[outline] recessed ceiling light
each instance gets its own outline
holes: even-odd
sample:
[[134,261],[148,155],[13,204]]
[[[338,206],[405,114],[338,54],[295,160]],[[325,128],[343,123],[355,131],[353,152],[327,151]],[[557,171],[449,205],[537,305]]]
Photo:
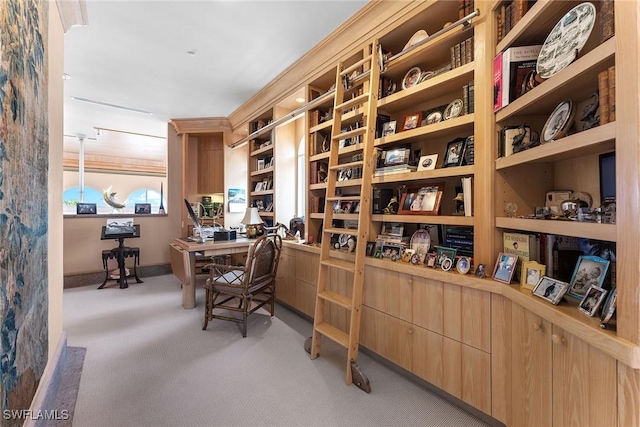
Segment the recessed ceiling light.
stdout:
[[98,101],[77,97],[71,96],[71,99],[78,101],[96,104],[99,105],[115,108],[136,112],[149,115],[151,115],[154,113],[147,111],[138,109],[109,103]]
[[305,98],[301,97],[299,97],[295,99],[296,102],[301,103],[305,102]]
[[63,80],[70,80],[71,78],[71,76],[69,74],[65,73],[63,73]]

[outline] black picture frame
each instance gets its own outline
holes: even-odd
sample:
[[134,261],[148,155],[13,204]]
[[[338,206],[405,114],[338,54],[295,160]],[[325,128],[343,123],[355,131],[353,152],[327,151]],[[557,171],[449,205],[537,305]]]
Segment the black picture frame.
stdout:
[[97,204],[95,203],[77,203],[76,208],[76,214],[79,215],[92,215],[97,214]]
[[461,166],[464,160],[465,156],[464,157],[466,146],[466,138],[457,138],[448,143],[444,156],[442,167],[444,168],[449,167]]
[[151,214],[151,204],[149,203],[136,203],[134,209],[134,213],[137,214]]

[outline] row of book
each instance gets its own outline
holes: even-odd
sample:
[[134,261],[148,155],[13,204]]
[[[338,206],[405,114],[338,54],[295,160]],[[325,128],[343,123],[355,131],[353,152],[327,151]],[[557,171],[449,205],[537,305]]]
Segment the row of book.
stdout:
[[497,34],[497,41],[500,42],[509,32],[523,17],[526,13],[533,5],[536,1],[522,0],[514,0],[511,2],[506,2],[502,4],[496,14]]
[[451,62],[451,67],[456,68],[469,63],[473,62],[474,58],[474,41],[473,36],[455,45],[450,48]]
[[616,116],[615,105],[616,107],[615,90],[615,66],[612,66],[598,74],[598,92],[600,115],[600,125],[615,121]]
[[473,227],[459,226],[460,227],[448,226],[444,226],[443,235],[443,241],[442,246],[456,249],[458,255],[473,257],[474,237]]
[[474,80],[471,80],[469,83],[463,86],[463,114],[470,114],[474,113],[475,109],[474,107],[475,103],[475,89]]
[[474,6],[474,0],[458,0],[459,6],[459,19],[461,19],[473,12]]

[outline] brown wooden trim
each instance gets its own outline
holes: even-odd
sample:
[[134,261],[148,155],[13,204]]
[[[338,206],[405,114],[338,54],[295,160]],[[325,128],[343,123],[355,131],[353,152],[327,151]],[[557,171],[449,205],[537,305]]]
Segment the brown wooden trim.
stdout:
[[171,119],[168,123],[173,126],[177,134],[189,133],[192,134],[199,133],[222,132],[231,130],[231,125],[229,119],[225,117],[211,117],[207,118],[193,118]]

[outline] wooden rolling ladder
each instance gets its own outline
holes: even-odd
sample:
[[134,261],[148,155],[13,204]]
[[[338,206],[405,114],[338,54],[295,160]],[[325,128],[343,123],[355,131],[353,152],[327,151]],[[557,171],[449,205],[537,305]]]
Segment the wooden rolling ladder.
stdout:
[[[322,336],[329,338],[347,349],[346,381],[347,386],[353,383],[366,392],[370,392],[370,385],[368,379],[360,370],[357,364],[363,289],[365,252],[371,226],[370,219],[372,192],[371,181],[375,167],[374,144],[376,125],[376,115],[380,70],[377,59],[377,40],[371,44],[368,55],[348,67],[341,61],[337,68],[330,156],[328,162],[328,179],[326,192],[319,273],[318,278],[313,334],[305,345],[313,360],[319,356]],[[356,202],[360,202],[357,229],[342,228],[334,227],[334,202]],[[332,255],[331,238],[332,234],[355,236],[356,240],[355,256],[354,260]],[[329,289],[330,269],[339,269],[353,274],[353,279],[351,296],[341,294],[335,291],[335,286]],[[336,305],[349,311],[348,331],[344,331],[327,322],[325,318],[325,311],[331,305]],[[359,151],[349,151],[350,154],[362,152],[361,160],[340,163],[339,140],[360,137]],[[353,180],[353,185],[340,186],[358,194],[350,195],[336,195],[337,176],[342,171],[362,167],[362,178]],[[361,127],[343,132],[343,114],[354,109],[363,116]],[[358,85],[363,86],[362,94],[345,100],[345,93],[349,96]]]

